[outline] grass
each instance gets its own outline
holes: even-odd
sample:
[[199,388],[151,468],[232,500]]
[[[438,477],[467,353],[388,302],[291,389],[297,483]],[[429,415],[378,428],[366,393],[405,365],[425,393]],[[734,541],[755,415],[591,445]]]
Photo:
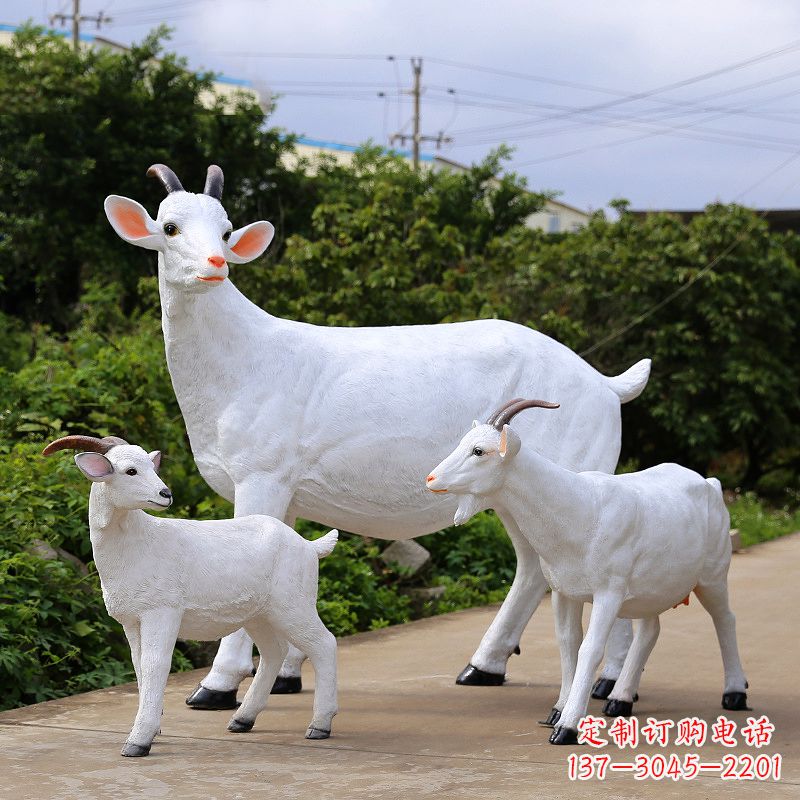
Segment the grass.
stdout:
[[729,508],[731,519],[731,527],[739,530],[743,547],[778,538],[800,530],[800,508],[791,509],[787,507],[776,509],[766,507],[760,499],[753,493],[745,493],[736,498]]

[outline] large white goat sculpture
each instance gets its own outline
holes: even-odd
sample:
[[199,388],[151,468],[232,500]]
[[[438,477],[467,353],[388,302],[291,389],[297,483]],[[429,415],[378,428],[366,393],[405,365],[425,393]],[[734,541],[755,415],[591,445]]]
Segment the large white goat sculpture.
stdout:
[[[618,475],[569,471],[540,455],[537,438],[528,436],[524,448],[520,437],[507,425],[516,414],[529,407],[559,408],[556,404],[518,398],[494,413],[485,424],[474,423],[452,453],[434,468],[425,481],[432,492],[451,493],[459,499],[454,521],[458,525],[486,506],[506,511],[526,534],[541,558],[543,571],[553,590],[553,604],[562,662],[562,690],[548,721],[556,726],[549,740],[554,744],[576,744],[578,721],[585,715],[593,677],[603,655],[609,633],[618,615],[639,620],[634,639],[605,711],[613,716],[630,715],[644,665],[659,634],[659,614],[684,600],[693,591],[714,620],[724,667],[723,709],[745,710],[747,682],[739,659],[734,617],[728,603],[727,575],[731,557],[728,514],[718,479],[704,477],[676,464],[662,464],[640,472]],[[588,630],[581,643],[583,603],[593,602]]]
[[[147,171],[168,190],[155,219],[136,201],[113,195],[105,200],[106,215],[117,234],[131,244],[158,251],[158,272],[167,363],[198,468],[210,487],[235,504],[235,515],[266,514],[293,524],[297,516],[365,535],[387,539],[406,539],[437,531],[449,525],[456,505],[437,501],[419,485],[419,477],[434,459],[444,456],[468,419],[487,414],[498,391],[513,395],[558,396],[569,400],[570,412],[521,424],[522,433],[535,436],[544,454],[568,468],[614,471],[620,449],[620,404],[637,397],[647,383],[651,362],[642,360],[618,377],[606,378],[561,343],[521,325],[495,320],[420,326],[373,328],[321,327],[273,317],[244,297],[228,278],[228,263],[244,263],[262,255],[273,237],[273,225],[261,220],[234,231],[221,202],[223,171],[211,165],[203,194],[186,192],[170,168],[156,164]],[[536,554],[510,517],[500,514],[517,554],[517,573],[507,598],[458,682],[487,685],[503,683],[507,661],[547,587]],[[211,671],[187,702],[197,708],[228,708],[235,703],[237,685],[252,669],[252,641],[241,631],[223,640]],[[619,630],[607,661],[606,677],[615,678],[630,642],[630,625]],[[285,690],[299,690],[303,654],[291,651],[281,671]]]
[[122,624],[129,643],[139,690],[139,706],[135,721],[121,753],[126,757],[147,756],[159,728],[165,688],[177,637],[212,641],[243,627],[255,638],[261,656],[255,678],[227,728],[236,734],[249,731],[263,708],[291,641],[307,650],[314,666],[316,678],[313,716],[305,738],[328,739],[337,706],[335,637],[327,630],[317,614],[318,560],[332,551],[339,534],[335,530],[310,543],[278,519],[257,515],[225,520],[201,521],[153,517],[143,510],[163,510],[172,504],[172,495],[157,473],[161,458],[160,451],[148,452],[117,437],[69,436],[51,442],[42,452],[46,456],[67,448],[80,450],[74,461],[90,481],[89,523],[93,554],[101,581],[104,601],[110,615]]

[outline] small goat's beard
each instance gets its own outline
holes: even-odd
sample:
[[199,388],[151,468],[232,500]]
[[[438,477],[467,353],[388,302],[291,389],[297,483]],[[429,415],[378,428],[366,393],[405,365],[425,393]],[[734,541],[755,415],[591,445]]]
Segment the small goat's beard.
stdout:
[[454,525],[460,525],[466,522],[473,516],[484,508],[482,503],[478,496],[471,494],[465,494],[460,497],[458,507],[454,516]]

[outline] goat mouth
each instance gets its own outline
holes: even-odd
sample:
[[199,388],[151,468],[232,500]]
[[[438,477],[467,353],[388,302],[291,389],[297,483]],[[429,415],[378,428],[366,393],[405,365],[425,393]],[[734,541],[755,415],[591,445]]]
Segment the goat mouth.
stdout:
[[197,279],[202,281],[209,282],[222,282],[227,278],[224,276],[211,276],[203,277],[205,276],[196,275]]
[[433,493],[447,493],[449,489],[435,489],[429,488],[428,490]]

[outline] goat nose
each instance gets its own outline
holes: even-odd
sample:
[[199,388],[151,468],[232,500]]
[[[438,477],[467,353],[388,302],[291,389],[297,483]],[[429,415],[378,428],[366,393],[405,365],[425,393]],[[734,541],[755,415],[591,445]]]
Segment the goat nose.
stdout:
[[167,489],[162,489],[159,493],[159,495],[166,499],[170,499],[173,497],[172,496],[171,492]]
[[426,479],[426,483],[429,483],[435,480],[436,478],[436,476],[432,474],[429,474]]
[[221,268],[226,264],[224,257],[218,255],[212,256],[208,258],[208,262],[217,268]]

